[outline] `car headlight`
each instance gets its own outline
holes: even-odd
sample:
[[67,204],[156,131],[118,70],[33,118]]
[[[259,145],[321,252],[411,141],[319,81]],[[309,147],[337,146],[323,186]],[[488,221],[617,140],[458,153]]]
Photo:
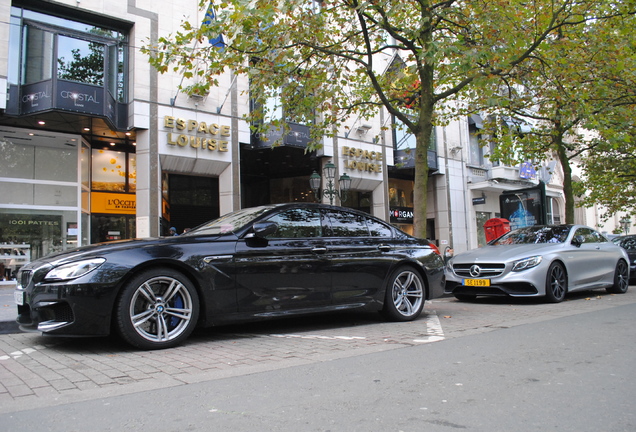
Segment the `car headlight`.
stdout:
[[57,267],[48,272],[44,279],[45,281],[56,280],[65,280],[77,278],[86,274],[94,270],[103,264],[107,260],[104,258],[93,258],[74,262]]
[[512,271],[520,271],[532,268],[540,264],[542,260],[542,256],[535,256],[519,260],[513,262]]

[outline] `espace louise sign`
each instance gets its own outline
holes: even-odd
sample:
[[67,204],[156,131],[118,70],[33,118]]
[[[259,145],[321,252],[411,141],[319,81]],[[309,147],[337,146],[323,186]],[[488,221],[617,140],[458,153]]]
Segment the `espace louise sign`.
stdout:
[[166,115],[163,124],[164,128],[168,130],[166,134],[167,141],[167,145],[185,150],[189,148],[205,150],[213,152],[228,152],[228,146],[231,135],[231,130],[230,126],[182,118]]
[[343,168],[346,170],[375,173],[381,173],[382,171],[383,156],[381,152],[371,151],[353,147],[343,146],[341,154],[343,158]]

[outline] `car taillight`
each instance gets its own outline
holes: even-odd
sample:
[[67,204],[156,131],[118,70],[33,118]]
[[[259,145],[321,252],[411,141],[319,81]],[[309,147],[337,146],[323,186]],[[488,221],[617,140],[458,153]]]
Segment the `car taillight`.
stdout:
[[438,248],[435,244],[429,242],[429,245],[431,248],[436,254],[441,256],[441,254]]

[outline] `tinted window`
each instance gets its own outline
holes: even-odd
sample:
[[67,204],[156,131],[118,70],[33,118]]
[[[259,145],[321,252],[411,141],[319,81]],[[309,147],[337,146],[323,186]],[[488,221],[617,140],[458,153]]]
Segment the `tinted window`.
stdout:
[[636,238],[627,238],[622,241],[620,245],[625,249],[629,251],[636,251]]
[[299,208],[285,210],[270,217],[266,220],[278,223],[278,228],[277,232],[266,237],[270,238],[292,238],[321,237],[321,232],[320,215],[319,210]]
[[578,228],[575,234],[575,238],[580,236],[582,243],[598,243],[599,241],[598,237],[594,234],[596,234],[592,229],[588,228]]
[[509,232],[490,244],[495,245],[526,244],[557,243],[563,243],[567,237],[571,227],[565,226],[531,226],[522,228]]
[[350,212],[330,210],[327,214],[327,219],[329,223],[329,228],[326,233],[326,235],[334,237],[352,237],[369,236],[369,231],[364,217]]
[[371,237],[392,237],[392,231],[389,227],[382,223],[373,219],[367,218],[367,224]]

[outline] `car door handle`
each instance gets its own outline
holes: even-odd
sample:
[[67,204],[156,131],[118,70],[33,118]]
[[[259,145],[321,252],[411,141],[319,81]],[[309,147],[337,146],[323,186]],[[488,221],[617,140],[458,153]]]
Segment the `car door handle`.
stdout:
[[383,252],[387,252],[391,250],[391,247],[388,245],[380,245],[379,244],[378,249]]
[[311,251],[317,254],[323,254],[327,252],[327,248],[323,247],[314,247]]

